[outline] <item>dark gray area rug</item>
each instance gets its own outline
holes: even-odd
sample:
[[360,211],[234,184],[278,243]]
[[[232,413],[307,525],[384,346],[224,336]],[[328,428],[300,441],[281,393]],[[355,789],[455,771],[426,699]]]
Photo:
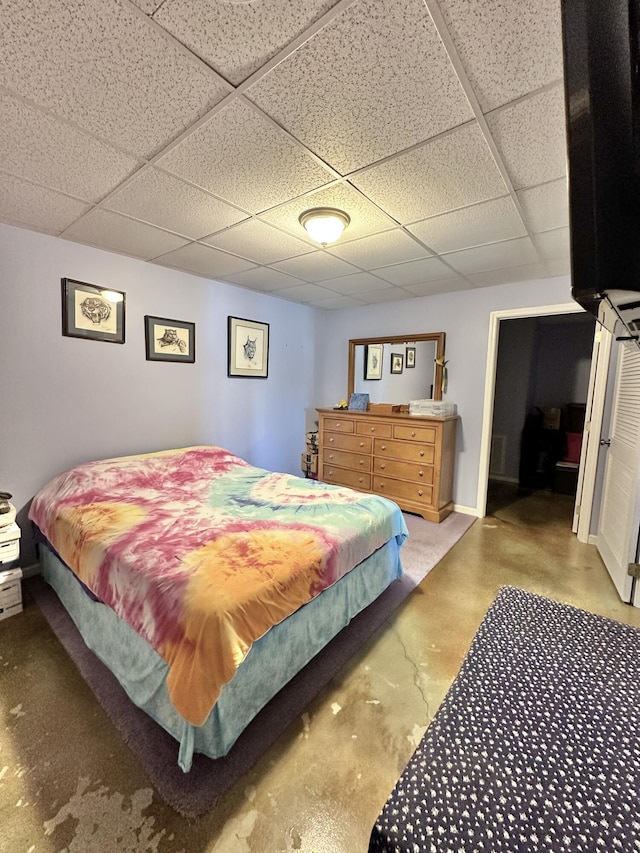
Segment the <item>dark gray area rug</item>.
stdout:
[[177,763],[178,746],[175,740],[131,702],[115,677],[88,648],[54,591],[38,575],[25,581],[25,590],[30,594],[124,740],[142,765],[158,795],[168,804],[185,817],[196,817],[211,809],[222,795],[249,770],[350,658],[371,638],[399,605],[470,527],[475,518],[454,512],[440,524],[430,523],[417,516],[405,515],[410,534],[401,551],[404,575],[390,586],[380,597],[361,613],[284,688],[260,713],[243,733],[226,756],[215,760],[196,753],[191,771],[183,774]]
[[432,851],[443,853],[559,852],[640,851],[640,630],[512,587],[503,587],[485,616],[458,675],[372,830],[369,853]]

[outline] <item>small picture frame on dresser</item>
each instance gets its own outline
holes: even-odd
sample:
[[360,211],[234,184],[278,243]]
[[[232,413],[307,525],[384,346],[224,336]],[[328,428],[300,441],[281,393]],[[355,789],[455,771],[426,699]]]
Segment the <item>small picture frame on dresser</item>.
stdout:
[[369,393],[352,393],[349,400],[348,409],[351,411],[367,411],[369,406]]

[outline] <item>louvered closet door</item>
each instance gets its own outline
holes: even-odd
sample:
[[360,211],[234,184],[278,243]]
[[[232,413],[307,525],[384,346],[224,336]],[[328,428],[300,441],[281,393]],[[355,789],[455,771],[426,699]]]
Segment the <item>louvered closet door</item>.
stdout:
[[640,350],[633,344],[623,344],[621,350],[618,365],[609,438],[611,442],[607,452],[599,526],[596,545],[622,600],[629,603],[631,592],[631,578],[628,574],[628,563],[636,561],[640,519]]

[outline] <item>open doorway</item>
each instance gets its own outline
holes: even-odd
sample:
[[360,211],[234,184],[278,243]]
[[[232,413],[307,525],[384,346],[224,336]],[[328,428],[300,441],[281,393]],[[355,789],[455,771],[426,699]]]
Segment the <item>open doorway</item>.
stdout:
[[[572,433],[571,443],[582,432],[588,395],[592,392],[591,358],[594,345],[595,321],[575,303],[492,312],[490,322],[482,443],[478,487],[478,507],[480,515],[486,515],[489,498],[494,510],[496,500],[505,504],[524,495],[537,497],[535,501],[527,500],[527,506],[537,506],[542,518],[548,512],[551,501],[562,506],[571,530],[578,475],[584,468],[584,452],[580,456],[580,441],[567,448],[567,434]],[[532,426],[531,416],[540,429],[528,443],[523,438],[526,425]]]
[[587,313],[577,313],[506,319],[500,323],[496,372],[487,499],[487,512],[496,514],[526,496],[536,496],[536,501],[527,504],[561,516],[571,528],[576,497],[588,396],[596,319]]

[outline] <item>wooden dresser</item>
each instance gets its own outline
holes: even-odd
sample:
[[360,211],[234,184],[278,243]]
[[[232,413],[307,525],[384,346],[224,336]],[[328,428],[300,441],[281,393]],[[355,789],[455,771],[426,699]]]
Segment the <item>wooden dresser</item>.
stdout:
[[319,409],[319,463],[318,478],[323,481],[385,496],[393,500],[404,510],[416,513],[433,522],[440,522],[453,511],[452,488],[457,417],[441,418],[400,414],[380,414],[345,410]]

